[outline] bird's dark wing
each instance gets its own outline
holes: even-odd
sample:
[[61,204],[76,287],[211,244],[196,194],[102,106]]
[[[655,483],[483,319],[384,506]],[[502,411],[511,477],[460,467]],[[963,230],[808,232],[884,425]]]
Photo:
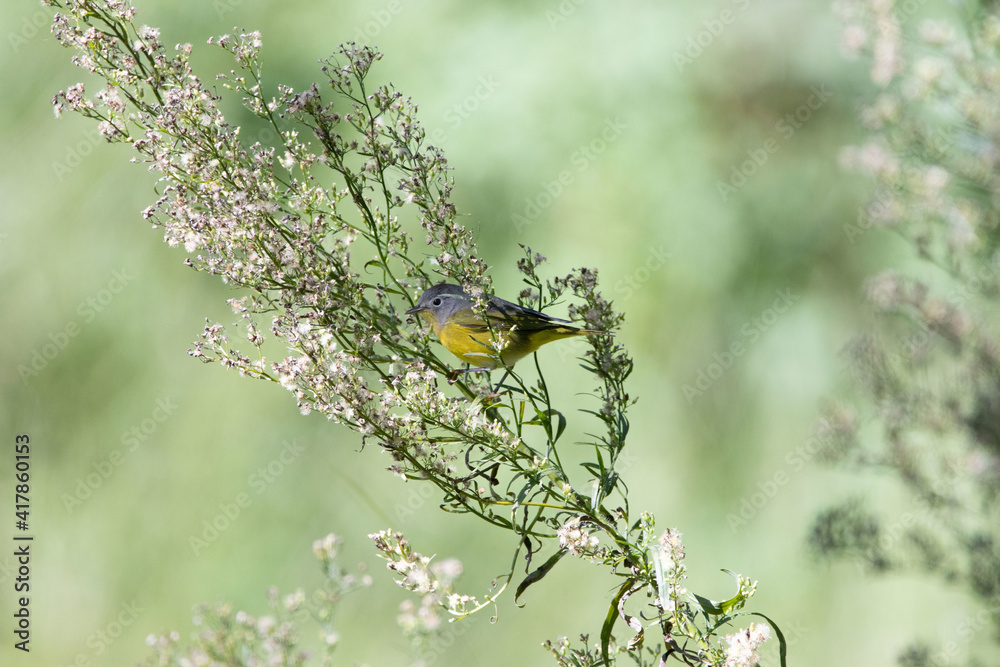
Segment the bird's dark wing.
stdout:
[[502,328],[506,329],[516,325],[523,330],[538,330],[560,325],[570,321],[552,317],[541,312],[521,306],[494,296],[490,300],[487,312],[495,328]]

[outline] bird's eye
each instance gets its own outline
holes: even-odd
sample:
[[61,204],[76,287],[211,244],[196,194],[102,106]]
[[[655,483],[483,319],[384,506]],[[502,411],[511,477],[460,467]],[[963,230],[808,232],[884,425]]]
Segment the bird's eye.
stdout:
[[442,303],[442,299],[439,297],[437,297],[432,300],[432,305],[435,306],[440,306]]

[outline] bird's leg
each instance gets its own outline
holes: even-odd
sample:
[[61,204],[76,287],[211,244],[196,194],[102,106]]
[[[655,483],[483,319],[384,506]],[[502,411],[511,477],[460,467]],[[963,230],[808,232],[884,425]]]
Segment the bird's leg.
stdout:
[[474,368],[467,368],[461,369],[452,369],[448,375],[448,383],[453,384],[457,382],[459,374],[475,372],[488,372],[492,370],[491,368],[482,367]]
[[[495,368],[485,367],[469,368],[467,367],[463,369],[452,369],[448,375],[448,380],[449,384],[454,384],[458,379],[459,374],[475,372],[484,372],[488,373]],[[499,395],[499,391],[504,382],[510,375],[511,371],[509,367],[505,367],[505,372],[495,387],[491,387],[491,394],[485,398],[494,398]]]
[[496,386],[492,391],[494,395],[498,395],[499,391],[505,380],[509,377],[510,373],[510,369],[505,367],[505,372]]

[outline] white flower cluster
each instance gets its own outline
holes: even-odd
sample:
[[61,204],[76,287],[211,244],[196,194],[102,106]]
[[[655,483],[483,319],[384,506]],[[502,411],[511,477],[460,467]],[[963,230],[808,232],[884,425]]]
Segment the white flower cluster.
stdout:
[[581,557],[592,557],[598,556],[599,538],[586,527],[578,515],[565,523],[556,531],[560,542],[560,547],[566,550],[571,555]]
[[657,605],[666,613],[673,613],[677,608],[678,600],[687,594],[687,589],[680,584],[686,577],[685,550],[682,540],[682,534],[675,529],[666,529],[658,540],[656,555],[663,573],[663,580],[664,588],[657,600]]
[[751,624],[748,628],[726,636],[727,647],[726,652],[726,659],[723,667],[754,667],[760,661],[759,650],[760,646],[770,638],[771,628],[766,624]]
[[463,572],[462,562],[456,559],[449,559],[436,563],[432,562],[432,558],[413,551],[401,533],[384,530],[369,536],[387,561],[387,568],[398,575],[397,582],[401,587],[418,593],[421,597],[420,605],[416,606],[410,599],[402,603],[397,621],[407,634],[425,633],[437,629],[442,621],[442,613],[458,617],[480,606],[479,601],[474,597],[455,592],[454,584]]

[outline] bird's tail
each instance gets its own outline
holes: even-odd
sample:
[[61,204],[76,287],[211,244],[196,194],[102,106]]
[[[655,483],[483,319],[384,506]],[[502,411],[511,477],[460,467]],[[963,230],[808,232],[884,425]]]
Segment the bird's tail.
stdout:
[[609,335],[613,336],[614,332],[602,330],[587,329],[572,327],[561,327],[563,326],[557,328],[557,333],[564,337],[584,335]]

